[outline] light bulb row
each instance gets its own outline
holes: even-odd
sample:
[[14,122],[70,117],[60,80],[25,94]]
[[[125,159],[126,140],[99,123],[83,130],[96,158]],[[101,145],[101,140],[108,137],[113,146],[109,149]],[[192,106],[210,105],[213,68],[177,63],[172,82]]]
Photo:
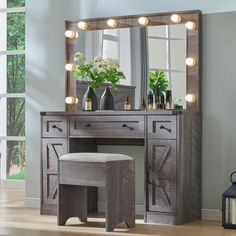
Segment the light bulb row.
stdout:
[[[65,32],[65,36],[69,38],[74,39],[78,37],[78,33],[74,31],[69,30]],[[138,23],[141,25],[145,26],[149,24],[150,20],[146,17],[143,16],[138,18]],[[116,19],[112,19],[112,18],[107,20],[107,25],[112,28],[116,28],[118,26],[118,22]],[[180,23],[182,19],[180,15],[176,14],[172,14],[170,18],[173,23]],[[186,29],[191,30],[195,30],[196,28],[196,23],[192,21],[189,21],[185,23],[185,25]],[[84,21],[79,21],[77,25],[79,29],[83,30],[87,30],[88,28],[88,23]]]

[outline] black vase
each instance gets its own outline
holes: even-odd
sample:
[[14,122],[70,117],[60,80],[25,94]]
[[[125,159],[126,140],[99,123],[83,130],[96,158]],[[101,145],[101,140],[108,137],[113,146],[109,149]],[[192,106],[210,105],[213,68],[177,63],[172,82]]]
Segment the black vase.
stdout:
[[114,99],[108,86],[105,90],[101,97],[100,104],[100,109],[103,110],[114,110]]
[[85,102],[86,98],[90,98],[92,102],[92,111],[94,111],[98,109],[98,104],[97,97],[92,87],[90,85],[84,95],[82,103],[82,109],[85,110]]

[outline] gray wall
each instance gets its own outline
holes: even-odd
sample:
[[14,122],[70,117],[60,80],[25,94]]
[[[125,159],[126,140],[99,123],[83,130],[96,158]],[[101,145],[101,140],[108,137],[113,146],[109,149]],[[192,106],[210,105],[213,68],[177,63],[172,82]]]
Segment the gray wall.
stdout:
[[[26,43],[26,54],[27,58],[26,67],[26,152],[27,169],[26,184],[26,198],[39,198],[40,150],[40,130],[39,111],[64,110],[64,33],[64,19],[70,19],[96,17],[168,11],[196,9],[201,9],[204,13],[236,10],[236,5],[234,0],[223,1],[219,0],[203,0],[193,1],[177,0],[168,0],[164,2],[159,0],[151,0],[147,1],[143,0],[130,1],[124,0],[114,1],[96,0],[72,0],[68,1],[58,0],[37,1],[31,0],[26,0],[27,14]],[[234,106],[235,98],[234,91],[236,87],[236,32],[235,28],[236,12],[221,14],[208,14],[203,16],[203,208],[220,208],[220,198],[223,191],[228,185],[228,176],[231,170],[236,169],[236,131],[234,117],[236,117]]]
[[203,16],[203,105],[203,207],[208,208],[220,208],[222,192],[226,189],[229,184],[229,175],[231,171],[236,170],[236,124],[235,120],[236,114],[235,104],[236,100],[236,30],[235,26],[236,18],[236,12],[230,12],[232,13],[211,14]]
[[65,78],[64,66],[65,62],[64,56],[65,52],[64,33],[64,21],[69,18],[78,17],[79,7],[75,6],[80,2],[71,0],[69,5],[68,1],[60,0],[54,0],[40,1],[26,0],[26,81],[26,167],[26,197],[31,198],[38,198],[40,193],[40,134],[40,111],[59,110],[64,110]]

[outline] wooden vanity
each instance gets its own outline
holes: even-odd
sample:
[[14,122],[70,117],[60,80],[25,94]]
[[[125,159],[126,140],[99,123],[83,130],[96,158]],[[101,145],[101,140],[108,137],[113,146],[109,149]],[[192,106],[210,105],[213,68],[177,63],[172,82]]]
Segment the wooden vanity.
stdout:
[[[166,110],[167,111],[154,111],[150,112],[134,111],[92,112],[41,112],[42,147],[41,190],[41,214],[50,214],[55,215],[57,212],[57,165],[58,157],[66,153],[79,152],[97,152],[97,145],[140,145],[145,147],[144,167],[145,199],[144,204],[145,210],[144,214],[145,222],[160,223],[180,224],[201,218],[201,116],[199,112]],[[89,211],[97,211],[97,190],[91,188],[89,200]]]

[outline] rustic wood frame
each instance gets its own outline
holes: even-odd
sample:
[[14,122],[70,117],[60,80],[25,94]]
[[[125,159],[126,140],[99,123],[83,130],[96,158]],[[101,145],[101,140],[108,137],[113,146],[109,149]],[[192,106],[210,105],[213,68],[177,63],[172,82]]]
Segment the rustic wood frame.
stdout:
[[[140,24],[138,22],[138,18],[142,16],[148,17],[149,21],[149,25],[159,25],[176,24],[171,21],[171,14],[177,14],[181,16],[181,24],[189,21],[193,21],[196,25],[196,30],[187,30],[187,53],[186,58],[189,57],[195,58],[196,62],[196,65],[192,67],[188,66],[186,70],[187,86],[187,94],[194,94],[196,99],[194,103],[187,103],[187,110],[196,111],[201,111],[202,107],[201,88],[202,80],[201,76],[202,72],[201,65],[201,40],[202,28],[201,11],[197,10],[193,11],[188,11],[174,12],[151,14],[145,14],[126,16],[122,16],[101,18],[83,19],[70,21],[70,20],[65,21],[65,29],[74,31],[78,32],[83,30],[78,28],[77,23],[80,21],[85,21],[88,25],[87,30],[96,30],[107,29],[111,28],[106,23],[108,19],[114,19],[118,21],[118,28],[136,27],[140,27]],[[76,96],[76,81],[72,77],[72,72],[66,72],[66,87],[65,96]],[[73,63],[73,48],[75,44],[75,39],[65,38],[66,46],[66,63]],[[75,106],[67,105],[65,106],[66,111],[71,111],[75,110]]]

